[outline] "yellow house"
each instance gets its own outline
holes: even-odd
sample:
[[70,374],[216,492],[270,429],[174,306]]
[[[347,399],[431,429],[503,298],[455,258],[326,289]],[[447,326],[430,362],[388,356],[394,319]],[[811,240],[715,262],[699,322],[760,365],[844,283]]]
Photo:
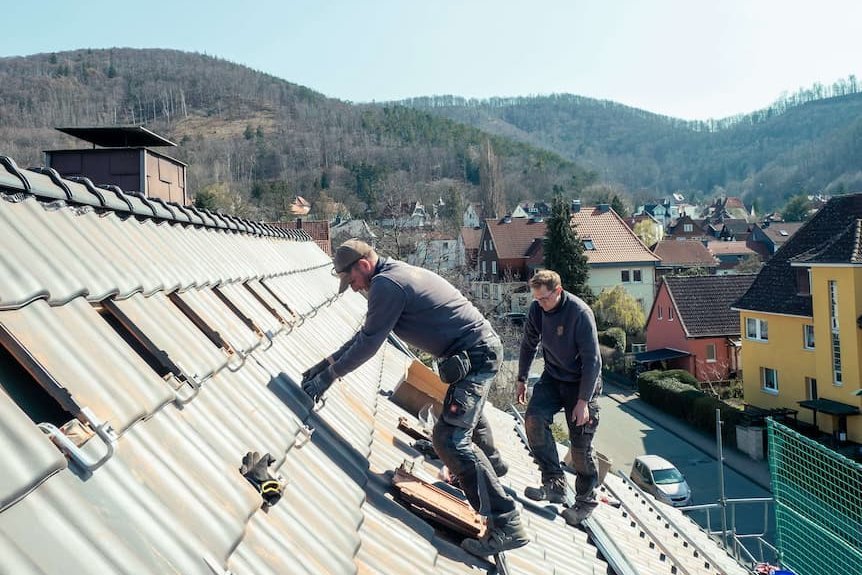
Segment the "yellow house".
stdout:
[[764,267],[751,287],[735,306],[741,315],[744,395],[746,403],[765,409],[786,408],[797,410],[799,420],[813,424],[839,441],[862,442],[862,419],[860,415],[862,371],[860,360],[862,353],[862,193],[832,199],[782,247]]

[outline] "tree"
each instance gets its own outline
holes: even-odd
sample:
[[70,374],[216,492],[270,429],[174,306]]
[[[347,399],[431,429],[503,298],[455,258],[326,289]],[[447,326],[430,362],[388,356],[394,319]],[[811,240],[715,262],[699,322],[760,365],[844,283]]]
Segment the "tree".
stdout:
[[462,215],[465,208],[465,203],[461,191],[450,185],[443,199],[444,204],[440,207],[439,215],[443,222],[444,227],[452,230],[457,233],[460,228],[462,223]]
[[[615,193],[612,198],[610,203],[611,207],[620,217],[625,218],[628,214],[627,209],[622,199]],[[651,245],[650,243],[646,245]]]
[[658,235],[654,224],[648,220],[644,220],[637,223],[633,228],[633,232],[646,246],[650,247],[658,242]]
[[495,218],[503,216],[505,212],[505,205],[503,197],[503,186],[501,170],[499,161],[491,145],[490,140],[486,138],[483,145],[479,171],[480,181],[480,198],[487,215]]
[[553,200],[551,215],[547,220],[546,233],[543,243],[544,257],[544,266],[548,269],[555,271],[560,275],[564,289],[576,295],[588,303],[594,300],[592,292],[587,284],[589,276],[588,260],[585,254],[583,245],[571,223],[568,203],[563,198],[562,194],[556,194]]
[[756,254],[751,254],[744,258],[734,269],[738,273],[743,274],[754,273],[758,273],[762,266],[760,257]]
[[628,334],[635,334],[643,330],[646,321],[645,314],[638,301],[621,286],[617,286],[610,290],[603,289],[596,301],[592,306],[598,323],[602,328],[617,327],[622,329]]
[[805,221],[808,217],[810,203],[806,195],[798,195],[789,199],[781,212],[783,220],[789,222],[800,222]]

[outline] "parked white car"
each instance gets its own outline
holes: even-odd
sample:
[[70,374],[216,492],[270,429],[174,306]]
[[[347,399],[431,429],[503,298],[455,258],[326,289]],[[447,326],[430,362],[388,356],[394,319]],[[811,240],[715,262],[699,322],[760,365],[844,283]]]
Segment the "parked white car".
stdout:
[[657,500],[675,507],[684,507],[691,504],[691,490],[682,473],[671,463],[662,457],[654,455],[642,455],[635,458],[630,476],[631,480],[643,490],[653,495]]

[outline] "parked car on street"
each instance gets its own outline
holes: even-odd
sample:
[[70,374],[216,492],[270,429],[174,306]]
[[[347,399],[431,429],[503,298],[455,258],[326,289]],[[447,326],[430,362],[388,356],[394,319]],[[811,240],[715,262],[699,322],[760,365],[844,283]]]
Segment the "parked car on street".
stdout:
[[671,463],[662,457],[654,455],[642,455],[635,458],[630,475],[631,480],[643,490],[653,495],[657,500],[675,507],[684,507],[691,504],[691,490],[682,473]]

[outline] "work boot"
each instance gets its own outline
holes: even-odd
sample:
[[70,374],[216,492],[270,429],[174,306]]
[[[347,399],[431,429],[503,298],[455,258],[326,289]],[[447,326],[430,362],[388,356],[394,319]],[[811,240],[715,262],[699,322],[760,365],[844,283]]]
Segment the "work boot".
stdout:
[[567,488],[565,479],[561,477],[553,477],[545,482],[539,487],[526,487],[523,494],[528,498],[535,501],[549,501],[550,503],[561,504],[566,503]]
[[491,555],[525,546],[530,540],[526,531],[523,527],[519,515],[498,526],[489,526],[484,537],[480,539],[464,539],[461,544],[462,548],[473,555],[480,557],[487,557]]
[[571,526],[576,526],[580,525],[582,521],[589,517],[595,507],[581,504],[578,504],[573,507],[566,509],[561,512],[561,516],[565,519],[566,523]]
[[492,464],[494,471],[498,478],[504,477],[508,472],[509,468],[506,462],[500,459],[498,463],[495,465]]

